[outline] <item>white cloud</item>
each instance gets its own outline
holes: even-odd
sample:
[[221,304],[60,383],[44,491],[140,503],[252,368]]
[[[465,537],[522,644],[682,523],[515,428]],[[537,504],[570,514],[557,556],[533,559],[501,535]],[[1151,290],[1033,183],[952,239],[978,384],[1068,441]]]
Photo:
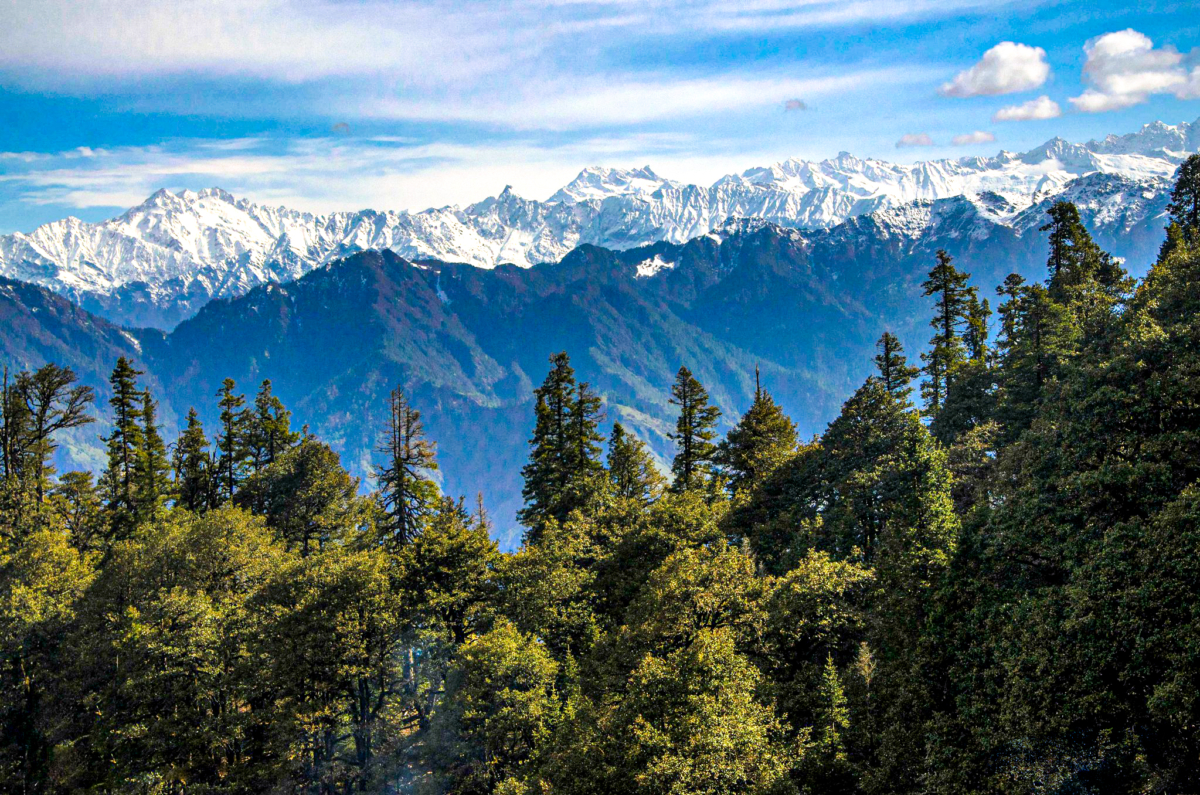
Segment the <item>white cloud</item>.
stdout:
[[1008,121],[1043,120],[1056,118],[1061,116],[1061,109],[1057,103],[1045,95],[1018,105],[1004,106],[993,115],[993,122]]
[[952,144],[956,146],[973,145],[994,142],[995,138],[994,134],[984,131],[975,131],[970,133],[957,135],[952,138]]
[[942,95],[954,97],[969,97],[983,95],[999,95],[1031,90],[1044,84],[1051,72],[1044,49],[1006,41],[998,44],[986,51],[980,61],[970,68],[961,72],[950,82],[944,84],[939,90]]
[[1189,74],[1183,64],[1184,56],[1172,47],[1155,48],[1150,38],[1132,28],[1099,36],[1085,44],[1086,59],[1082,75],[1089,87],[1079,96],[1068,100],[1079,110],[1085,112],[1102,112],[1122,109],[1145,102],[1153,94],[1170,93],[1181,99],[1200,98],[1200,66]]
[[934,143],[930,135],[923,133],[914,134],[910,133],[902,136],[896,144],[896,148],[924,147],[933,146]]

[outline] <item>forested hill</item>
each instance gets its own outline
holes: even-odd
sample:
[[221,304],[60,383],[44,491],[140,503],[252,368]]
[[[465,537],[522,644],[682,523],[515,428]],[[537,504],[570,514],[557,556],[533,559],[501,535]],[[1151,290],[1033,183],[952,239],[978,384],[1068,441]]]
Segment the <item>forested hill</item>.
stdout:
[[[464,265],[408,262],[389,252],[365,252],[314,271],[294,282],[257,288],[239,299],[213,302],[169,335],[151,330],[124,332],[74,309],[66,319],[38,308],[65,304],[28,286],[1,298],[32,332],[0,332],[0,354],[16,369],[52,362],[72,365],[83,381],[107,397],[107,375],[117,355],[128,355],[153,385],[165,428],[173,436],[191,406],[209,427],[217,420],[216,391],[226,377],[236,379],[238,392],[253,394],[263,379],[271,379],[275,393],[360,476],[368,476],[385,419],[388,391],[399,384],[424,410],[428,427],[440,444],[443,484],[449,493],[484,492],[505,548],[515,547],[520,535],[513,518],[520,505],[520,477],[533,410],[531,392],[555,351],[570,350],[578,373],[604,398],[608,429],[617,420],[646,442],[662,466],[674,452],[668,434],[675,415],[666,386],[682,363],[706,383],[726,428],[753,400],[756,367],[806,438],[821,431],[869,371],[874,343],[886,328],[912,351],[925,345],[929,302],[920,288],[937,250],[945,248],[987,297],[1011,269],[1034,278],[1044,266],[1044,234],[1017,235],[960,198],[854,219],[824,232],[798,232],[758,221],[741,221],[682,245],[663,243],[621,252],[583,245],[558,263],[522,269],[506,265],[490,271]],[[63,467],[95,466],[104,453],[97,431],[76,431]],[[31,333],[50,340],[65,339],[69,327],[75,351],[104,350],[91,358],[29,342]],[[1144,250],[1145,218],[1136,229],[1136,250]],[[1036,227],[1045,217],[1046,204],[1025,224]]]
[[[296,420],[267,383],[246,401],[229,379],[219,387],[219,420],[205,427],[193,413],[178,437],[162,435],[152,383],[124,356],[110,373],[105,463],[99,472],[56,472],[52,462],[63,433],[88,429],[98,410],[93,391],[60,365],[8,374],[0,399],[0,781],[16,792],[229,793],[372,793],[800,795],[804,793],[1188,793],[1200,791],[1200,170],[1199,155],[1180,168],[1158,259],[1139,283],[1091,237],[1070,202],[1049,208],[1045,278],[1005,277],[996,310],[999,334],[990,334],[990,307],[948,251],[938,251],[922,283],[929,342],[918,362],[891,333],[879,337],[872,368],[818,439],[805,442],[775,397],[777,380],[762,378],[727,433],[705,379],[684,365],[670,378],[670,478],[622,424],[602,425],[604,401],[561,351],[539,373],[522,469],[521,548],[503,553],[492,538],[487,506],[438,492],[438,452],[416,398],[393,386],[384,399],[377,491],[365,495],[329,445]],[[372,305],[469,304],[471,282],[374,254],[315,274],[357,299],[360,331],[381,322]],[[305,305],[277,287],[257,294],[261,329],[304,334]],[[429,350],[467,342],[467,321],[425,310],[432,320],[410,332]],[[673,269],[674,296],[704,295],[705,270]],[[476,380],[484,402],[520,386],[490,376]],[[511,291],[487,295],[506,302],[539,287],[501,272]],[[68,330],[85,321],[63,305],[44,305]],[[347,331],[341,356],[350,372],[364,360]],[[599,252],[583,249],[572,266],[586,272]],[[196,357],[191,377],[218,378]],[[221,305],[199,317],[220,330]]]

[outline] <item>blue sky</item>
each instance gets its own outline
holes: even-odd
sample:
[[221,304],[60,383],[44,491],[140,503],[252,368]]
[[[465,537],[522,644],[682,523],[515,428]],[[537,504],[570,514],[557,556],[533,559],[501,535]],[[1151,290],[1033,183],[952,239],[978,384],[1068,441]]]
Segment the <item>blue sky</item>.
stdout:
[[1173,123],[1200,118],[1200,10],[1195,2],[983,2],[979,0],[750,0],[744,3],[672,0],[516,0],[507,3],[322,0],[215,0],[205,3],[0,0],[0,232],[23,230],[71,214],[91,221],[110,217],[156,190],[219,186],[253,200],[322,212],[337,209],[414,209],[479,200],[511,184],[520,195],[544,199],[586,165],[651,166],[664,176],[707,184],[721,175],[792,157],[820,159],[840,152],[900,161],[1026,150],[1057,134],[1074,141],[1132,131],[1152,119]]

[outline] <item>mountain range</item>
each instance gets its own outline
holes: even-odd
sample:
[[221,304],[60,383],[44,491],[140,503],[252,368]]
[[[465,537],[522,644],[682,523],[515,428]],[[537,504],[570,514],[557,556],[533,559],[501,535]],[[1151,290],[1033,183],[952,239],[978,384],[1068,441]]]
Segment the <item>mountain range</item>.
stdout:
[[1080,144],[1057,138],[1027,152],[900,165],[843,154],[818,162],[791,160],[722,177],[707,188],[662,178],[648,166],[636,169],[588,168],[544,202],[522,198],[509,189],[477,203],[412,212],[367,210],[320,215],[256,204],[216,188],[176,193],[162,190],[116,218],[93,224],[69,217],[29,232],[0,236],[0,275],[43,286],[122,326],[172,328],[215,298],[237,297],[262,284],[289,282],[321,266],[361,251],[385,248],[407,259],[462,263],[485,269],[507,264],[523,267],[557,262],[584,243],[622,252],[662,241],[679,245],[745,217],[816,235],[814,242],[835,229],[852,235],[862,219],[905,237],[924,234],[941,201],[958,197],[971,205],[979,225],[969,233],[1027,236],[1041,224],[1041,206],[1057,197],[1075,200],[1097,237],[1132,262],[1144,260],[1157,242],[1157,234],[1140,234],[1161,215],[1172,174],[1185,156],[1200,149],[1200,120],[1176,125],[1154,122],[1133,133]]

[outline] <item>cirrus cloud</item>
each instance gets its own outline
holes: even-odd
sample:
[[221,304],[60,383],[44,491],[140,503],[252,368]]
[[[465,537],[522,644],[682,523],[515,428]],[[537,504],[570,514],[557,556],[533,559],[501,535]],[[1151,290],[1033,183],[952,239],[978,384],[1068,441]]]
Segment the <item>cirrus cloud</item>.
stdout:
[[968,69],[961,72],[951,81],[942,85],[938,92],[945,96],[960,97],[1009,94],[1034,89],[1044,84],[1049,77],[1050,67],[1046,60],[1046,51],[1039,47],[1033,47],[1005,40],[986,51],[980,61]]
[[1083,77],[1089,87],[1080,95],[1069,100],[1079,111],[1091,113],[1119,110],[1145,102],[1151,95],[1169,93],[1180,99],[1200,99],[1200,67],[1193,68],[1189,73],[1184,64],[1184,56],[1172,46],[1155,48],[1152,39],[1130,28],[1096,37],[1085,45],[1086,60],[1083,69]]
[[1020,104],[1002,107],[993,116],[993,122],[1006,121],[1019,121],[1052,119],[1061,116],[1061,109],[1058,103],[1052,100],[1049,96],[1044,95]]

